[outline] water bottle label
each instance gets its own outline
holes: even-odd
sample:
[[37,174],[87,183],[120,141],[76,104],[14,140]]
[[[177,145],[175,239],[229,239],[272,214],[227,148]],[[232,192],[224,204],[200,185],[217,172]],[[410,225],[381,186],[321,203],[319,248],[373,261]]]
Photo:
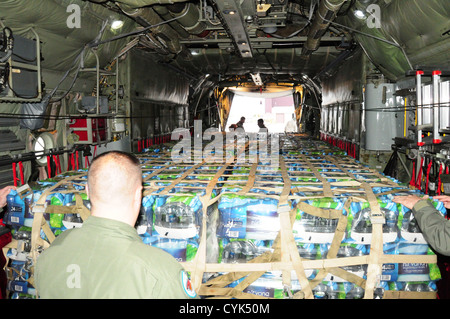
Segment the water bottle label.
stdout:
[[12,225],[16,225],[20,226],[24,225],[24,218],[22,214],[22,212],[15,212],[8,215],[8,217],[9,220],[6,221],[6,223]]
[[159,248],[165,251],[175,258],[178,262],[185,262],[186,260],[186,254],[187,242],[183,240],[170,240],[166,241],[161,241],[153,244],[152,246],[158,247]]
[[9,207],[10,212],[12,213],[16,212],[21,213],[22,211],[22,206],[12,205],[14,206]]
[[244,292],[249,293],[254,295],[259,296],[270,298],[274,298],[275,294],[275,289],[273,288],[266,287],[260,286],[256,286],[250,285],[248,288],[244,289]]
[[408,281],[428,281],[430,280],[429,273],[429,268],[428,264],[422,263],[401,263],[403,264],[399,264],[399,270],[398,279],[396,280],[405,282]]
[[219,237],[240,238],[245,238],[246,234],[247,218],[246,206],[241,206],[239,207],[220,209],[219,207],[220,216],[220,220],[217,232]]
[[280,225],[277,212],[276,207],[270,206],[264,207],[264,205],[257,205],[253,206],[247,206],[247,219],[246,236],[247,238],[272,240],[276,238],[279,230],[279,225]]
[[398,264],[394,264],[393,263],[389,264],[383,264],[382,269],[381,281],[396,281],[398,278]]

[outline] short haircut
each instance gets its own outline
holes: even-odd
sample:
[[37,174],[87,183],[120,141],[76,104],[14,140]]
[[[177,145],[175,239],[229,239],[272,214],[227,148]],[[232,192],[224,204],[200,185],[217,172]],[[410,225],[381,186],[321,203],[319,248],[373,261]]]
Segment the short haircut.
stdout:
[[142,183],[142,174],[140,162],[138,158],[132,154],[120,151],[110,151],[101,154],[94,158],[88,172],[89,197],[92,205],[95,205],[96,202],[102,202],[114,204],[121,204],[123,200],[127,200]]

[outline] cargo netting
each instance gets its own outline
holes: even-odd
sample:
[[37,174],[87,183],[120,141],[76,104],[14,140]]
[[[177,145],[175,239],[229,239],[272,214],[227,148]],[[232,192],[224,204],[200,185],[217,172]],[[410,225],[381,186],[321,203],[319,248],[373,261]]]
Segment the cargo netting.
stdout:
[[[276,166],[247,143],[242,147],[224,148],[224,158],[218,162],[217,157],[192,155],[183,157],[183,161],[173,161],[173,142],[148,148],[137,154],[142,166],[144,188],[141,211],[135,228],[145,244],[163,249],[179,261],[190,274],[194,287],[201,298],[289,298],[312,299],[437,298],[436,282],[441,278],[436,256],[425,240],[410,210],[392,201],[393,195],[422,194],[415,189],[364,165],[334,146],[296,134],[279,136]],[[89,216],[90,203],[85,193],[87,170],[65,172],[53,178],[22,187],[8,195],[8,210],[5,221],[12,229],[13,241],[3,249],[7,258],[8,290],[13,298],[32,298],[37,295],[33,283],[33,267],[41,252],[49,247],[60,233],[74,227],[80,227]],[[441,202],[430,199],[437,209],[445,216],[446,210]]]

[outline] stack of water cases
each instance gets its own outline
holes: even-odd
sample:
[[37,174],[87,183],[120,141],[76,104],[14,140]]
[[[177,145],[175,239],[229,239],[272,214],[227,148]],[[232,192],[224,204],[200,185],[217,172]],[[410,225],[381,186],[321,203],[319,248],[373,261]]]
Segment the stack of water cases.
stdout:
[[[12,190],[7,197],[7,211],[4,217],[4,221],[11,228],[12,242],[4,247],[4,254],[9,260],[5,267],[8,279],[7,289],[11,298],[20,298],[27,299],[36,297],[36,291],[33,285],[33,269],[36,258],[36,252],[45,249],[47,245],[41,245],[32,240],[33,236],[39,237],[41,241],[47,243],[64,231],[76,227],[81,227],[83,221],[82,217],[87,218],[90,207],[89,202],[85,193],[86,171],[82,170],[76,172],[68,172],[50,179],[38,182],[31,186],[27,185],[20,187],[16,190]],[[46,226],[42,229],[34,225],[35,219],[34,207],[38,201],[47,207],[47,212],[41,214]],[[84,206],[85,216],[81,210],[76,210],[77,205]]]
[[[180,262],[189,273],[194,287],[202,298],[327,298],[331,299],[380,298],[436,298],[436,281],[441,278],[436,262],[436,257],[424,239],[410,210],[392,202],[392,196],[420,193],[355,161],[341,150],[320,141],[313,141],[299,135],[280,135],[278,150],[267,149],[269,156],[250,146],[248,139],[244,147],[224,144],[222,152],[212,151],[223,154],[223,158],[214,158],[193,152],[181,160],[172,154],[177,144],[169,143],[146,149],[137,155],[142,166],[144,188],[141,211],[135,227],[144,243],[165,250]],[[41,252],[51,246],[53,240],[62,232],[74,227],[80,227],[89,215],[90,204],[85,192],[87,170],[79,170],[65,173],[44,181],[22,187],[8,195],[8,211],[4,220],[12,228],[13,241],[3,250],[9,260],[7,266],[9,298],[34,298],[36,294],[33,284],[33,267]],[[442,203],[430,200],[443,215],[446,211]]]
[[[258,161],[254,163],[242,164],[234,164],[225,176],[226,181],[222,188],[218,205],[219,217],[217,232],[219,240],[219,250],[218,263],[228,264],[239,263],[246,263],[267,252],[273,252],[272,246],[279,233],[280,227],[278,212],[279,197],[283,188],[283,179],[279,167],[272,167]],[[241,292],[244,298],[248,294],[267,297],[282,297],[283,287],[280,281],[280,275],[278,271],[264,273]],[[227,287],[236,287],[247,277],[242,278],[232,283]],[[215,278],[215,283],[219,279]]]
[[[346,155],[344,151],[319,141],[314,141],[298,136],[281,136],[280,166],[274,167],[260,163],[234,164],[225,175],[218,202],[219,220],[217,231],[219,247],[218,263],[224,264],[223,271],[215,274],[206,280],[207,292],[211,294],[221,291],[226,297],[246,298],[250,296],[276,298],[356,299],[369,298],[436,298],[436,281],[440,279],[440,273],[436,263],[436,257],[424,239],[410,210],[393,202],[392,198],[397,195],[420,194],[395,180],[365,166]],[[286,252],[290,243],[294,241],[299,258],[289,258],[295,270],[288,271],[280,265],[280,270],[239,272],[232,272],[232,264],[251,263],[257,269],[261,263],[271,263],[270,269],[274,269],[282,259],[276,252]],[[377,217],[371,213],[376,210],[382,212],[382,252],[373,253],[373,223],[378,223]],[[290,210],[292,235],[290,240],[280,235],[280,211]],[[372,256],[376,254],[385,261],[377,263],[381,272],[370,278]],[[445,216],[446,210],[441,202],[431,200],[436,208]],[[370,283],[370,294],[365,289]],[[401,258],[408,255],[413,258]],[[425,257],[416,259],[416,255]],[[219,290],[225,288],[234,290]]]
[[169,253],[180,262],[188,262],[193,260],[196,254],[202,234],[202,224],[204,214],[211,216],[212,206],[207,205],[217,194],[216,187],[224,177],[219,176],[215,177],[222,164],[218,163],[201,161],[196,162],[187,160],[179,163],[173,161],[170,152],[158,155],[151,149],[147,149],[144,153],[138,154],[142,164],[144,185],[144,193],[141,212],[137,225],[138,233],[146,244],[163,249]]

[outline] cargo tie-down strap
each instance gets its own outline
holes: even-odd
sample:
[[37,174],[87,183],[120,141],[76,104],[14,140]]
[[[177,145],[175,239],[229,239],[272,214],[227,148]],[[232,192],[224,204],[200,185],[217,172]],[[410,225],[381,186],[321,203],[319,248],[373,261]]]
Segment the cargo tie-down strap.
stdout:
[[[47,221],[44,217],[45,213],[52,214],[79,214],[83,221],[87,219],[90,215],[90,211],[84,206],[81,196],[76,190],[71,188],[71,181],[79,178],[86,174],[84,171],[61,180],[45,190],[36,202],[32,207],[33,217],[33,221],[31,235],[31,256],[35,264],[40,252],[49,247],[54,240],[55,236],[50,227]],[[73,206],[48,205],[46,201],[48,196],[54,193],[74,193],[75,201],[75,205]],[[58,189],[60,187],[65,184],[68,185],[68,189],[64,190]],[[42,238],[41,231],[45,234],[46,239]]]
[[[89,217],[90,211],[83,205],[83,201],[80,194],[75,190],[71,188],[73,180],[81,177],[84,173],[79,173],[61,180],[44,191],[36,202],[29,208],[32,210],[33,220],[31,232],[30,255],[31,258],[30,273],[28,278],[24,278],[18,270],[12,267],[5,267],[9,280],[20,277],[21,281],[25,281],[34,286],[34,266],[38,257],[41,252],[49,247],[56,237],[52,231],[47,221],[44,217],[44,214],[79,214],[83,221]],[[75,198],[75,205],[71,206],[66,206],[48,205],[46,202],[47,197],[55,192],[60,193],[73,193]],[[17,251],[24,251],[23,246],[24,244],[22,240],[12,239],[10,243],[3,247],[3,251],[7,261],[6,265],[9,265],[8,260],[7,253],[9,249],[13,249]],[[17,189],[18,194],[22,200],[32,192],[31,188],[26,184]],[[65,184],[68,186],[66,190],[53,191]],[[45,234],[45,239],[41,236],[41,232]]]
[[[382,263],[406,263],[411,262],[436,263],[436,256],[430,255],[419,256],[399,255],[383,255],[382,229],[385,219],[372,188],[376,186],[398,186],[397,184],[374,170],[370,170],[366,173],[375,177],[360,181],[346,168],[361,169],[359,165],[352,162],[341,164],[330,155],[323,158],[335,165],[348,179],[340,182],[328,182],[320,173],[309,158],[299,155],[300,160],[308,166],[322,187],[323,194],[315,197],[330,197],[343,190],[332,190],[331,186],[349,187],[345,190],[354,192],[355,196],[348,198],[342,210],[320,208],[301,202],[291,209],[288,202],[296,196],[291,195],[300,188],[292,186],[284,159],[280,155],[280,168],[283,179],[283,187],[281,193],[273,197],[278,198],[278,214],[280,221],[280,230],[273,244],[272,251],[264,253],[243,264],[206,263],[206,236],[202,236],[196,256],[193,261],[181,263],[191,273],[194,285],[200,295],[205,297],[236,298],[266,298],[261,296],[245,292],[248,287],[268,271],[283,271],[283,283],[286,287],[286,295],[295,298],[313,298],[312,290],[330,273],[365,289],[365,298],[373,298],[376,285],[380,280]],[[322,260],[314,260],[302,259],[298,253],[292,231],[297,209],[318,217],[338,220],[337,227],[326,258]],[[353,201],[369,203],[371,208],[371,220],[373,232],[370,254],[365,256],[337,258],[337,252],[344,236],[347,223],[347,213]],[[211,199],[210,195],[219,179],[225,172],[229,164],[236,164],[231,161],[219,169],[213,179],[208,184],[206,194],[202,197],[203,209],[203,217],[206,217],[206,208],[218,201],[226,191]],[[255,186],[255,178],[257,174],[257,163],[249,164],[249,176],[236,194],[256,196],[260,195],[249,191]],[[436,292],[394,292],[386,291],[384,295],[388,298],[435,298]],[[369,264],[367,280],[341,268],[348,266]],[[293,295],[289,294],[291,271],[294,271],[300,283],[302,290]],[[214,272],[222,274],[204,283],[200,283],[204,272]],[[306,279],[305,269],[319,269],[318,274],[311,280]],[[382,192],[380,195],[405,191],[405,188]],[[203,218],[203,234],[206,234],[206,218]],[[230,288],[229,284],[240,280],[236,286]],[[176,183],[180,183],[183,178],[177,178]],[[238,183],[233,180],[233,185]]]
[[[267,272],[281,272],[285,298],[314,299],[314,289],[329,275],[335,276],[354,284],[364,289],[364,299],[374,299],[374,292],[381,278],[383,264],[396,263],[420,263],[429,264],[438,262],[435,255],[388,255],[383,252],[383,228],[386,218],[377,197],[386,194],[403,192],[408,190],[375,171],[363,167],[355,161],[347,157],[338,158],[326,155],[311,157],[301,154],[291,157],[279,156],[279,166],[275,170],[282,180],[271,183],[261,182],[259,167],[259,161],[242,165],[236,162],[240,151],[246,151],[246,147],[227,159],[225,163],[217,163],[206,157],[199,163],[174,164],[170,159],[170,152],[161,153],[159,158],[140,156],[147,161],[150,173],[143,167],[144,195],[165,195],[176,194],[177,186],[188,183],[193,174],[204,166],[214,168],[213,174],[209,171],[203,175],[206,179],[201,179],[203,192],[200,198],[203,216],[197,252],[192,260],[181,263],[191,275],[193,287],[200,296],[207,298],[268,298],[260,295],[249,293],[247,289]],[[218,210],[217,204],[224,195],[231,193],[227,184],[238,189],[234,194],[246,196],[276,199],[279,230],[269,250],[244,263],[231,263],[209,262],[207,254],[208,238],[207,224],[209,209]],[[82,177],[84,173],[80,173],[65,178],[46,190],[32,207],[34,215],[31,238],[31,255],[35,263],[41,251],[49,247],[52,243],[55,237],[43,214],[68,213],[79,214],[84,221],[89,215],[89,210],[84,206],[80,193],[68,186],[66,190],[61,190],[64,184],[71,185],[75,179]],[[293,230],[297,215],[300,211],[312,216],[337,221],[327,254],[324,259],[308,259],[300,256]],[[338,251],[345,237],[351,203],[364,203],[370,205],[370,221],[372,229],[369,255],[346,257],[338,257]],[[307,199],[332,198],[344,193],[349,193],[340,209],[316,207],[310,204]],[[73,192],[75,196],[75,206],[59,206],[47,204],[46,197],[57,192]],[[436,298],[436,292],[386,291],[382,298]],[[235,179],[226,180],[225,176],[234,169],[238,170],[245,166],[247,174],[243,180]],[[344,267],[367,264],[367,275],[364,279]],[[390,187],[395,189],[375,194],[372,187]],[[295,292],[292,285],[294,274],[302,290]],[[217,273],[212,279],[203,283],[204,273]],[[310,280],[306,274],[309,269],[317,271],[316,275]],[[320,168],[323,163],[332,166],[334,170],[324,170]],[[13,241],[5,248],[11,248],[18,245],[18,241]],[[164,177],[166,171],[170,171],[171,179]],[[310,192],[309,196],[298,195],[299,192]],[[270,192],[255,192],[256,187]],[[307,169],[303,170],[297,169],[295,164]],[[236,286],[229,285],[237,281]]]
[[[365,181],[357,181],[356,176],[330,156],[324,157],[352,179],[346,182],[328,183],[313,166],[311,162],[302,158],[309,166],[316,177],[324,184],[323,195],[332,196],[330,185],[347,186],[353,190],[357,187],[362,188],[362,193],[355,192],[356,196],[348,198],[342,210],[314,207],[304,202],[300,202],[291,210],[288,201],[292,186],[287,171],[284,159],[280,156],[280,167],[284,183],[283,190],[279,196],[278,212],[281,228],[272,246],[273,251],[264,253],[243,264],[203,264],[203,272],[217,272],[224,273],[202,284],[198,293],[203,296],[227,298],[266,298],[261,296],[244,292],[249,286],[268,271],[281,270],[283,274],[283,283],[286,288],[286,296],[293,298],[313,298],[312,290],[329,274],[339,277],[364,289],[364,299],[374,299],[374,291],[381,278],[382,265],[386,263],[437,263],[436,255],[384,255],[383,250],[383,226],[385,218],[372,187],[377,186],[398,186],[396,183],[371,169],[369,173],[375,177],[371,184]],[[297,209],[310,215],[328,219],[338,219],[337,226],[326,259],[318,260],[302,259],[299,254],[295,242],[292,229]],[[351,257],[337,257],[338,250],[345,235],[348,212],[351,202],[369,202],[371,211],[370,220],[372,227],[372,237],[370,255]],[[436,292],[389,291],[385,291],[383,296],[387,299],[394,298],[436,298]],[[366,279],[342,268],[347,266],[368,264],[368,270]],[[294,270],[302,289],[293,295],[289,293],[291,274]],[[249,178],[239,193],[243,194],[254,186],[254,178]],[[315,269],[319,270],[313,280],[307,280],[305,273],[305,269]],[[187,270],[200,269],[197,259],[194,268],[191,262],[183,263]],[[396,189],[378,194],[380,195],[403,192],[408,189]],[[235,287],[228,286],[238,280],[242,280]],[[255,163],[249,170],[255,174]],[[351,169],[360,167],[350,164]],[[198,275],[194,279],[202,277]]]

